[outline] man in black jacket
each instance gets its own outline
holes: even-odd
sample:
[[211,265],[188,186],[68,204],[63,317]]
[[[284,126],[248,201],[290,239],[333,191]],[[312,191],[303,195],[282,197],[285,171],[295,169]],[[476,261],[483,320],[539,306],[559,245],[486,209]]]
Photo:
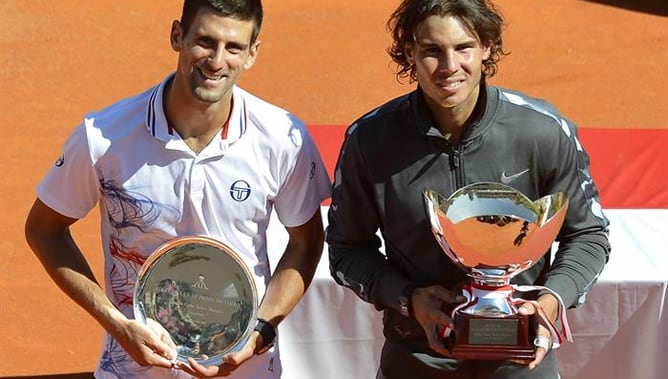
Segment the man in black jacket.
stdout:
[[461,302],[461,289],[468,276],[443,253],[432,233],[423,200],[423,189],[431,188],[446,197],[465,185],[480,182],[502,182],[534,200],[560,191],[569,198],[569,208],[557,239],[560,243],[552,261],[550,250],[533,266],[513,279],[513,284],[538,285],[551,289],[538,294],[537,302],[521,305],[520,314],[536,314],[542,309],[550,323],[558,323],[561,309],[580,306],[606,264],[609,255],[608,222],[603,214],[597,190],[589,173],[589,157],[578,140],[576,126],[548,103],[517,92],[488,85],[484,79],[495,74],[498,60],[504,55],[501,33],[503,19],[491,3],[483,0],[403,0],[388,22],[394,41],[388,52],[398,67],[398,76],[417,82],[417,89],[377,107],[349,126],[337,165],[326,239],[329,245],[331,272],[334,279],[383,311],[385,341],[377,378],[559,378],[558,369],[551,348],[558,345],[548,328],[541,324],[536,330],[537,338],[548,342],[536,345],[535,359],[529,362],[468,360],[454,359],[438,331],[455,327],[446,306]]

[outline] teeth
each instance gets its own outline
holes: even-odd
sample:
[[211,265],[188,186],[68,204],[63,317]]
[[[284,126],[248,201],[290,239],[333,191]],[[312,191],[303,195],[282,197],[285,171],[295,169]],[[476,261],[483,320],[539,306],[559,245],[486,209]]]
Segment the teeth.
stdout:
[[223,78],[223,75],[215,76],[210,76],[200,70],[200,72],[203,77],[208,80],[219,80]]
[[442,86],[446,88],[454,88],[459,86],[460,84],[460,82],[458,81],[456,82],[450,82],[442,83]]

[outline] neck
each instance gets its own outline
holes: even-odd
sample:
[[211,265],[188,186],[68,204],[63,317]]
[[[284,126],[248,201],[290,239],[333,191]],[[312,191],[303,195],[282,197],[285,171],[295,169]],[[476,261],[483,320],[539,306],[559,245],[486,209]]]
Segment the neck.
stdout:
[[481,102],[480,87],[472,92],[465,101],[457,105],[450,107],[446,107],[429,99],[426,102],[432,116],[442,134],[452,143],[457,143],[461,141],[463,135],[467,128],[473,121],[477,119],[481,107],[477,105]]
[[176,87],[173,79],[165,87],[163,99],[163,107],[168,122],[171,127],[178,132],[182,139],[186,139],[191,138],[210,137],[218,132],[227,120],[232,109],[232,89],[221,101],[214,103],[208,103],[200,101],[187,93],[188,89],[183,89]]
[[174,81],[172,80],[165,87],[163,98],[163,107],[167,121],[191,150],[198,154],[212,141],[216,134],[220,132],[230,115],[232,108],[232,90],[220,101],[215,103],[207,103],[199,101],[174,85]]

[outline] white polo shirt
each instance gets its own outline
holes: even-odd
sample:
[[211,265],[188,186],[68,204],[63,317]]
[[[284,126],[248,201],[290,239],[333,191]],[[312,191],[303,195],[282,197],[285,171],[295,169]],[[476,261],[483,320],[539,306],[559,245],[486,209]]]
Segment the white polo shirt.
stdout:
[[[159,85],[141,94],[121,101],[87,116],[65,143],[62,155],[37,187],[38,197],[47,205],[65,216],[78,219],[84,217],[96,206],[100,207],[102,244],[105,255],[105,290],[116,306],[128,317],[133,318],[132,298],[136,274],[144,261],[158,246],[176,237],[190,235],[206,235],[237,249],[255,278],[259,298],[263,297],[270,275],[267,249],[266,232],[273,207],[279,220],[286,226],[297,226],[307,222],[330,194],[330,181],[317,149],[304,124],[293,115],[252,95],[238,87],[233,88],[233,108],[227,125],[225,139],[220,132],[200,154],[195,154],[167,123],[163,107],[163,89],[171,74]],[[107,336],[96,375],[100,378],[155,378],[170,377],[181,372],[152,368],[141,368],[132,361],[115,341]],[[278,378],[281,370],[275,349],[240,366],[235,378]]]

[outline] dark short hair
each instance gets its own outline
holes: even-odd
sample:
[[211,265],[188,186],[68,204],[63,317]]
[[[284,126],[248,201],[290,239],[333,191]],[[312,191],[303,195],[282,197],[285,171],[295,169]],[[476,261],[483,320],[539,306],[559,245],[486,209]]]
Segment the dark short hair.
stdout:
[[184,34],[186,35],[196,15],[201,8],[207,7],[216,11],[227,17],[231,17],[239,20],[248,21],[252,20],[254,23],[253,33],[251,37],[251,44],[256,41],[261,29],[263,18],[263,9],[261,0],[184,0],[180,23]]
[[503,50],[502,32],[503,19],[500,13],[490,1],[486,0],[403,0],[397,9],[391,15],[387,23],[387,28],[391,33],[393,40],[392,44],[388,51],[391,58],[398,65],[397,78],[404,78],[409,77],[411,81],[416,80],[415,67],[408,60],[405,53],[405,49],[408,44],[415,42],[415,32],[418,26],[427,18],[434,15],[455,17],[461,21],[469,31],[475,34],[484,46],[489,46],[491,53],[489,58],[483,61],[483,75],[491,77],[497,72],[497,63],[501,57],[508,54]]

